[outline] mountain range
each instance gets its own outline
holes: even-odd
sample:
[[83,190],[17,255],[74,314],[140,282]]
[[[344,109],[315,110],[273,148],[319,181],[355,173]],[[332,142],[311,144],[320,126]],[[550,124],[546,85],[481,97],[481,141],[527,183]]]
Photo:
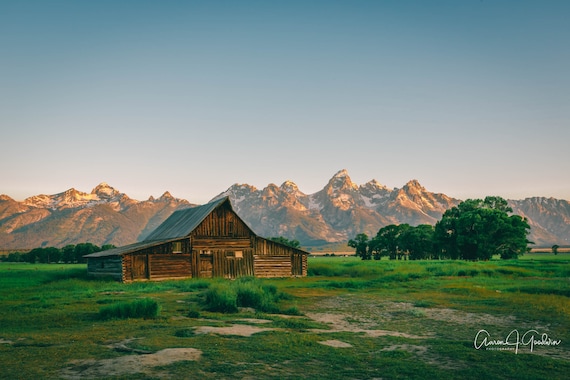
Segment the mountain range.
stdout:
[[[316,246],[333,242],[344,242],[362,232],[374,237],[378,229],[389,224],[435,224],[446,210],[462,202],[445,194],[428,192],[417,180],[411,180],[402,187],[390,189],[373,180],[361,185],[354,184],[346,170],[341,170],[333,176],[321,190],[313,194],[303,194],[291,180],[279,185],[271,184],[260,190],[248,184],[235,184],[211,200],[228,196],[238,214],[258,235],[267,237],[278,236],[299,240],[303,246]],[[167,191],[158,199],[151,197],[145,201],[134,200],[103,182],[87,194],[73,189],[54,195],[37,195],[18,202],[5,195],[0,195],[0,249],[33,248],[43,246],[62,246],[84,242],[90,242],[98,245],[109,244],[120,246],[142,240],[174,211],[194,206],[186,200],[174,198]],[[570,203],[565,200],[541,197],[534,197],[521,200],[507,200],[513,212],[527,218],[531,227],[529,239],[538,246],[565,245],[570,244]]]

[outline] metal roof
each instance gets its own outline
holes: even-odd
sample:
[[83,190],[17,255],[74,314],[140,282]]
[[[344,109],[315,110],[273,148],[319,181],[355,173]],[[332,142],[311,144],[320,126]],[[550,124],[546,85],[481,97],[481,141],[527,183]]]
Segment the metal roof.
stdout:
[[[118,256],[139,250],[148,248],[162,244],[171,240],[166,241],[145,241],[123,246],[103,251],[97,252],[90,254],[82,256],[88,258],[92,258],[110,256]],[[171,239],[172,240],[176,239]]]

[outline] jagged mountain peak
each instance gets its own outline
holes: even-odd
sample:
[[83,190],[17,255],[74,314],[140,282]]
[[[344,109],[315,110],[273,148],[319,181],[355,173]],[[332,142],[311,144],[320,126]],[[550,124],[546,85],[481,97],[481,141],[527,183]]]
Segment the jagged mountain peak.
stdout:
[[105,182],[102,182],[94,188],[91,192],[91,194],[95,194],[101,198],[110,198],[116,196],[120,194],[120,192]]
[[13,199],[7,195],[3,194],[0,194],[0,201],[14,201],[14,199]]
[[375,179],[373,179],[363,185],[360,186],[363,188],[375,189],[382,190],[388,190],[388,188],[384,185],[379,182]]
[[161,200],[171,200],[175,198],[171,195],[171,193],[167,191],[166,191],[161,195],[162,196],[158,199]]
[[233,191],[247,191],[254,192],[258,190],[256,187],[248,184],[243,184],[235,183],[226,190],[226,192]]
[[412,179],[405,184],[403,188],[406,189],[412,189],[425,190],[425,188],[421,185],[417,179]]
[[342,169],[333,176],[329,181],[325,188],[328,192],[332,191],[353,190],[357,190],[358,186],[352,182],[351,178],[350,178],[346,169]]
[[334,178],[338,178],[349,177],[349,174],[347,169],[342,169],[335,173],[333,177]]
[[300,192],[298,186],[293,182],[289,180],[286,180],[280,187],[280,189],[288,193],[298,193]]

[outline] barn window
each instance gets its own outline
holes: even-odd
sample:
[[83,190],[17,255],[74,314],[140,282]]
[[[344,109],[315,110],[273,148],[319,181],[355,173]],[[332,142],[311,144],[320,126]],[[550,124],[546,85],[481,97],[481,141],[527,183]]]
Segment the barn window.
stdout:
[[228,224],[228,234],[231,236],[235,235],[234,234],[234,223],[233,221],[229,221]]
[[227,252],[226,253],[226,258],[238,259],[242,259],[243,257],[243,251],[229,251]]
[[175,253],[182,253],[182,242],[178,241],[179,242],[173,242],[172,245],[172,252]]

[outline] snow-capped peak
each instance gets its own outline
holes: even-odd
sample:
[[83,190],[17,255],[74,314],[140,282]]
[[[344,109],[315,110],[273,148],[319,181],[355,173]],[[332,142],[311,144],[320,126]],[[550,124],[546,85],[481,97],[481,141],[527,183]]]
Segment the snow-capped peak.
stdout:
[[115,189],[106,183],[104,182],[103,182],[98,185],[92,190],[91,194],[95,194],[97,195],[101,198],[110,198],[119,195],[119,191]]
[[361,187],[363,187],[375,189],[388,190],[388,188],[384,185],[383,185],[375,179],[371,180]]
[[349,175],[347,169],[343,169],[339,171],[332,177],[335,178],[340,178],[349,177]]
[[335,191],[351,189],[352,190],[358,190],[358,186],[352,182],[350,178],[346,169],[343,169],[335,174],[331,179],[327,185],[328,191],[337,192]]
[[163,193],[159,199],[160,200],[171,200],[175,198],[170,194],[171,193],[167,191]]
[[280,187],[280,189],[289,193],[294,193],[299,192],[298,186],[293,182],[289,180],[286,180]]

